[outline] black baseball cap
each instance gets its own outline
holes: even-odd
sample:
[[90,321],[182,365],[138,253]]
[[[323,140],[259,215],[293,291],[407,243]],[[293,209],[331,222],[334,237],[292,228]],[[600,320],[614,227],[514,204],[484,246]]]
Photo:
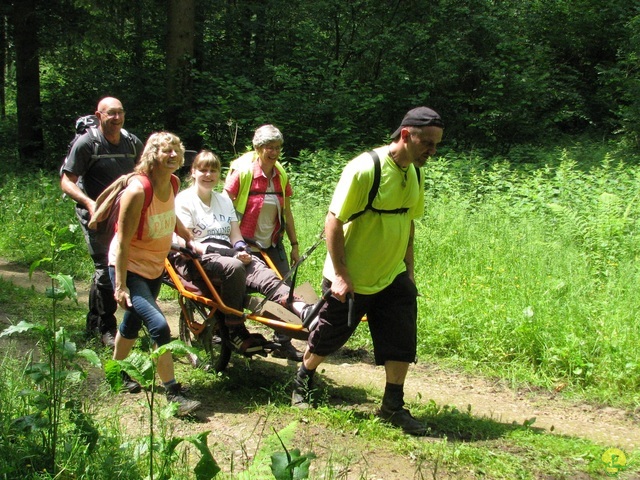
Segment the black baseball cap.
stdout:
[[399,135],[402,128],[408,126],[416,126],[420,127],[429,126],[435,126],[440,128],[444,128],[444,124],[439,114],[433,110],[427,107],[421,106],[408,111],[404,117],[401,124],[391,137],[395,139]]

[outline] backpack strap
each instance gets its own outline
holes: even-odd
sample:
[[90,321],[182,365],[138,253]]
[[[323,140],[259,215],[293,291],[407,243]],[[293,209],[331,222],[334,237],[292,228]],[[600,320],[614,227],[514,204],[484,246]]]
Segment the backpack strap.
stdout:
[[137,231],[137,237],[140,241],[142,238],[144,226],[146,220],[146,216],[147,210],[152,202],[153,198],[153,187],[150,180],[148,176],[144,174],[140,174],[142,175],[138,175],[138,179],[141,183],[143,187],[144,193],[144,201],[143,206],[141,212],[139,223]]
[[121,137],[125,138],[128,141],[131,153],[122,154],[99,154],[101,143],[97,126],[91,125],[86,130],[92,139],[93,151],[90,162],[86,171],[88,172],[99,159],[104,158],[126,158],[130,157],[135,158],[137,154],[136,145],[132,135],[128,131],[123,128],[121,130]]
[[[144,174],[139,174],[138,178],[143,187],[145,197],[137,232],[138,241],[142,239],[147,210],[151,204],[153,199],[153,187],[148,176]],[[179,180],[177,176],[172,174],[170,178],[174,196],[177,195],[179,187]]]
[[374,178],[373,183],[368,195],[368,200],[367,204],[363,210],[359,212],[357,212],[350,216],[346,223],[350,222],[365,213],[366,210],[372,209],[372,205],[378,191],[381,177],[381,168],[380,159],[377,153],[373,150],[368,152],[371,157],[373,161],[374,171]]
[[[345,223],[352,221],[363,214],[368,210],[372,211],[379,214],[401,214],[406,213],[409,209],[405,207],[388,210],[383,210],[375,208],[372,205],[378,191],[381,179],[381,163],[378,154],[373,150],[367,153],[372,157],[374,168],[374,178],[372,186],[369,192],[368,203],[363,210],[352,215]],[[420,183],[420,176],[419,169],[416,169],[418,184]]]

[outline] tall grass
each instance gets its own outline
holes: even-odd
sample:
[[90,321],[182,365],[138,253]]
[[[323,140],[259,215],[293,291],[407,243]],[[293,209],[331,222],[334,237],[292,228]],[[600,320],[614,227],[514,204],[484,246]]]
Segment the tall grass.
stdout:
[[[640,405],[640,327],[636,320],[640,306],[637,259],[639,255],[640,168],[603,153],[596,160],[589,146],[543,154],[539,165],[511,166],[506,160],[492,161],[468,155],[445,154],[425,166],[426,214],[416,223],[416,262],[419,297],[419,357],[454,363],[489,374],[581,395],[595,400],[632,407]],[[0,237],[0,255],[27,263],[46,254],[46,237],[40,232],[46,223],[76,224],[71,202],[62,200],[56,178],[42,173],[26,178],[16,175],[5,176],[0,185],[0,219],[5,233]],[[349,155],[305,152],[288,165],[295,191],[293,205],[302,251],[314,243],[320,234],[331,192]],[[318,291],[325,251],[321,246],[300,269],[298,281],[309,281]],[[87,279],[92,269],[82,245],[64,260],[60,270]],[[367,346],[370,342],[366,328],[360,328],[351,342]],[[63,240],[84,245],[79,229]]]
[[489,169],[461,176],[452,169],[453,160],[445,158],[432,163],[427,170],[427,213],[418,225],[417,242],[418,287],[422,293],[420,315],[420,342],[423,355],[452,358],[501,376],[510,377],[517,371],[517,378],[557,389],[569,388],[608,402],[637,405],[640,400],[638,393],[640,358],[636,348],[639,330],[635,318],[640,302],[637,291],[638,219],[640,208],[637,202],[640,185],[638,168],[622,164],[612,165],[606,156],[599,165],[585,172],[580,170],[575,159],[564,157],[556,168],[542,167],[527,173],[505,164],[495,164]]

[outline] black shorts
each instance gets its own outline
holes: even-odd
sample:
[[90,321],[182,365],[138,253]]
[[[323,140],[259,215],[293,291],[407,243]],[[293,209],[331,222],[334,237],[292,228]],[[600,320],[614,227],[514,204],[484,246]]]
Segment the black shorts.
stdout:
[[[366,313],[374,348],[375,365],[383,365],[387,361],[414,362],[416,358],[417,340],[417,289],[406,272],[397,276],[392,283],[380,292],[370,295],[355,294],[352,318],[361,319]],[[309,352],[322,356],[327,356],[341,348],[354,332],[360,322],[356,321],[351,328],[348,324],[348,302],[342,303],[331,296],[319,313],[317,326],[311,333],[308,340]],[[330,288],[331,283],[325,278],[322,286],[324,291]]]

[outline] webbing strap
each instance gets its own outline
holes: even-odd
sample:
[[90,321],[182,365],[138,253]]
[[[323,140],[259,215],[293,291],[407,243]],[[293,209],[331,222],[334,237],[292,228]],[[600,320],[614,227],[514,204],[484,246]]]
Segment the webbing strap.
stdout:
[[363,214],[368,210],[372,211],[379,214],[399,214],[406,213],[409,209],[405,207],[396,209],[386,210],[377,209],[372,206],[374,200],[378,192],[381,178],[381,165],[379,155],[373,150],[367,153],[372,157],[374,168],[374,180],[371,188],[369,192],[367,205],[365,206],[364,210],[353,214],[346,222],[350,222]]

